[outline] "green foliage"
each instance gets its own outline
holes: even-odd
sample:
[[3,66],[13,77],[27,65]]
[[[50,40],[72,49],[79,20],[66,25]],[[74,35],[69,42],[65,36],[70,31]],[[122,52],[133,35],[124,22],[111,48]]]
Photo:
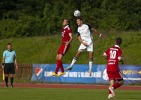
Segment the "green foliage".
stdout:
[[74,10],[79,9],[81,12],[82,17],[84,17],[85,22],[91,25],[93,25],[97,28],[107,30],[112,30],[112,29],[125,31],[126,30],[137,30],[137,31],[141,29],[141,5],[140,0],[67,0],[69,1],[63,0],[1,0],[0,5],[0,35],[5,38],[9,37],[30,36],[30,37],[35,36],[41,36],[58,33],[61,29],[62,21],[65,18],[69,18],[71,22],[71,26],[73,30],[76,25],[75,19],[73,15]]

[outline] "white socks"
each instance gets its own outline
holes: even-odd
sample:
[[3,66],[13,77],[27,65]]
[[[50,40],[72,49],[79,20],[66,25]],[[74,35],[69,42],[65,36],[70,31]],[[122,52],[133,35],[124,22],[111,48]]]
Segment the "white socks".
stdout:
[[89,71],[93,71],[92,70],[93,63],[90,59],[89,64]]
[[[78,58],[76,57],[74,57],[70,65],[70,67],[74,67],[73,66],[76,62]],[[91,60],[89,60],[89,71],[92,71],[93,61]]]
[[74,65],[78,58],[76,57],[74,57],[70,65],[72,67]]

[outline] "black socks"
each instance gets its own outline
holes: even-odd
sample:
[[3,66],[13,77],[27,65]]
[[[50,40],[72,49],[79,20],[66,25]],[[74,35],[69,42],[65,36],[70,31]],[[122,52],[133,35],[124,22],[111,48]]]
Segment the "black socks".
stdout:
[[[5,77],[5,82],[7,88],[8,86],[8,77]],[[10,77],[11,86],[13,86],[13,84],[14,78],[12,77]]]

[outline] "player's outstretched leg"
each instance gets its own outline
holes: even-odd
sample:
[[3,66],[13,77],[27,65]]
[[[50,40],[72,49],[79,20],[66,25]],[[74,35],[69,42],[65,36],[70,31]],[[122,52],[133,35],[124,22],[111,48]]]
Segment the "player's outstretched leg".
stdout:
[[70,65],[71,66],[69,66],[64,70],[72,70],[73,66],[77,60],[79,58],[75,57],[74,57]]
[[78,51],[74,58],[73,59],[69,67],[68,67],[64,70],[72,70],[73,66],[74,65],[81,54],[82,51]]

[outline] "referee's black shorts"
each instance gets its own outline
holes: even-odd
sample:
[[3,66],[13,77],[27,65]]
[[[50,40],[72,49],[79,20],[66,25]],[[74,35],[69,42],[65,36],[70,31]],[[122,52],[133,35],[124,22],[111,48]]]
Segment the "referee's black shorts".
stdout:
[[15,68],[14,63],[5,63],[4,68],[4,73],[7,74],[15,74]]

